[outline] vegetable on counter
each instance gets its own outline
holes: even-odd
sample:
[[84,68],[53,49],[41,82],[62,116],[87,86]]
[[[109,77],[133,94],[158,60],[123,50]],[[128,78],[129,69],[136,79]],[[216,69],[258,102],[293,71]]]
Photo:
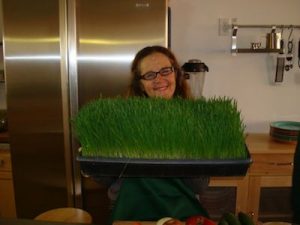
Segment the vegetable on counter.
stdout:
[[238,215],[239,220],[241,223],[241,225],[255,225],[255,224],[252,218],[247,214],[243,212],[239,212]]
[[160,219],[156,222],[156,225],[164,225],[164,223],[168,221],[174,219],[170,217],[164,217]]
[[185,225],[215,225],[217,224],[213,221],[203,216],[199,215],[194,215],[196,216],[192,216],[186,219]]
[[255,225],[255,224],[252,218],[247,214],[243,212],[239,212],[237,216],[234,214],[229,212],[222,214],[222,217],[219,222],[218,225]]
[[164,217],[164,218],[159,219],[156,224],[157,225],[184,225],[184,223],[179,220],[175,218],[168,217]]

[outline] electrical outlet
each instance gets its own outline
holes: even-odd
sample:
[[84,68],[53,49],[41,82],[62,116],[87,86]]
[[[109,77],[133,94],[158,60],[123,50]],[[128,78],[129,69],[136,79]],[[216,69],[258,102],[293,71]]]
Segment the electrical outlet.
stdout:
[[233,24],[237,24],[237,18],[219,18],[219,36],[225,36],[229,35]]

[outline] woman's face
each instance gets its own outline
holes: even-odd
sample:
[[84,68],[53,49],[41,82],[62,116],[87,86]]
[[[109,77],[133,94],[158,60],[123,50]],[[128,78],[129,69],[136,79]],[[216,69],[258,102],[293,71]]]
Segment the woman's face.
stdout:
[[[173,97],[175,91],[176,85],[176,79],[174,69],[170,74],[162,76],[160,73],[157,73],[157,77],[151,80],[147,80],[141,79],[140,82],[142,87],[141,88],[146,92],[149,97],[161,97],[167,99],[169,99]],[[161,53],[154,53],[150,55],[141,60],[140,67],[141,75],[143,75],[150,72],[157,72],[164,68],[172,67],[172,65],[168,57]]]

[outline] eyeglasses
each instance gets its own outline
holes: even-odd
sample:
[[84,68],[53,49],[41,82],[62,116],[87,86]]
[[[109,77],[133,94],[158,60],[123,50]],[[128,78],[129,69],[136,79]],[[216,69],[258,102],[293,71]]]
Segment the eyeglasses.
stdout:
[[155,71],[148,72],[143,75],[140,76],[140,79],[149,80],[154,80],[157,76],[159,74],[162,76],[167,76],[171,74],[174,70],[174,68],[172,67],[163,67],[163,68],[158,71],[159,72],[153,72]]

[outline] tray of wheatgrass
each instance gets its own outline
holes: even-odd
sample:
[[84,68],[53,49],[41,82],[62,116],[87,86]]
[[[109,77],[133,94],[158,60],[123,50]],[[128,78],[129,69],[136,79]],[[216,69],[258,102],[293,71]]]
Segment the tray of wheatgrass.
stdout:
[[92,176],[143,177],[196,177],[204,175],[215,176],[244,176],[251,162],[251,158],[245,142],[244,130],[245,126],[235,100],[228,97],[220,97],[193,99],[176,98],[169,100],[157,98],[143,98],[139,97],[125,98],[119,97],[115,98],[103,98],[94,100],[82,107],[72,121],[72,125],[77,138],[81,146],[77,157],[83,173]]

